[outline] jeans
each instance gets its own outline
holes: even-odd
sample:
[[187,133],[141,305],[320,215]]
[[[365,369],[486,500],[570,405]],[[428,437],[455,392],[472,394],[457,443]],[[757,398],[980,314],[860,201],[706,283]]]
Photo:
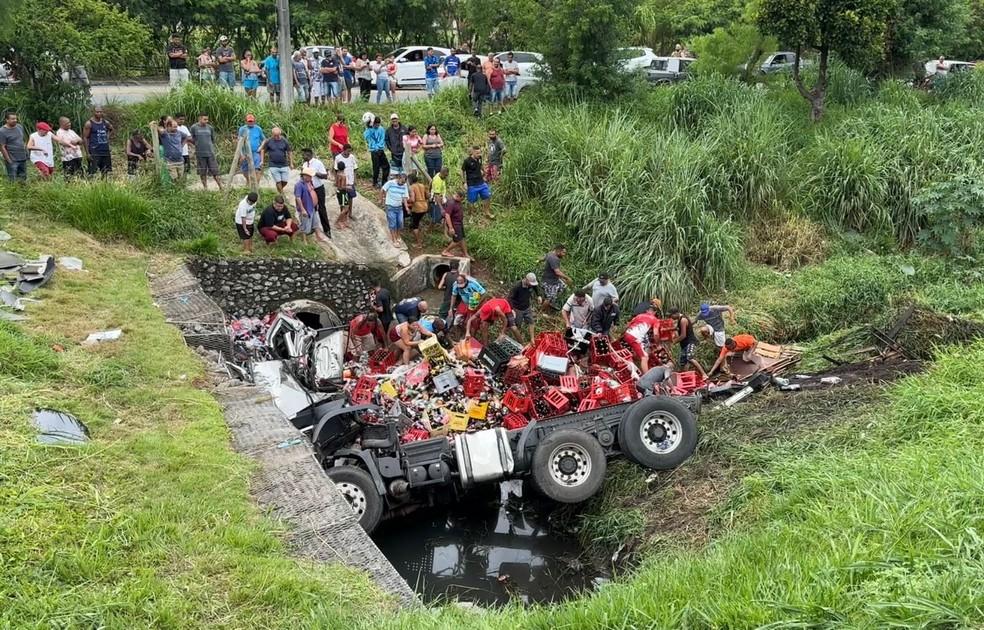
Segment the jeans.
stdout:
[[27,160],[19,160],[6,163],[6,172],[7,176],[10,181],[26,181],[27,177],[27,169],[26,171]]
[[169,74],[169,87],[174,88],[180,86],[180,85],[189,81],[189,72],[187,68],[182,69],[170,69]]
[[235,85],[235,73],[231,71],[228,72],[224,71],[220,71],[218,74],[219,85],[231,89],[233,89]]
[[391,155],[390,163],[391,171],[393,175],[404,173],[403,164],[403,156],[401,153],[399,156],[395,155]]
[[506,98],[511,99],[515,99],[517,94],[516,90],[518,81],[506,82]]
[[381,77],[377,76],[376,87],[377,91],[375,103],[379,104],[383,95],[385,95],[388,102],[392,100],[389,91],[389,81],[388,77]]
[[341,89],[339,81],[325,81],[324,84],[324,96],[331,98],[338,98],[341,93]]
[[388,160],[383,150],[371,151],[372,170],[373,176],[373,186],[381,186],[389,179],[390,167]]
[[443,159],[442,155],[431,156],[425,155],[424,157],[426,169],[429,176],[433,178],[443,167]]
[[295,90],[296,96],[298,102],[304,103],[308,101],[309,93],[307,84],[304,84],[295,86]]
[[489,99],[489,94],[477,94],[472,96],[472,103],[475,116],[480,118],[482,114],[482,110],[485,102]]
[[427,94],[431,96],[435,95],[439,89],[439,79],[436,77],[432,78],[428,77],[425,80]]
[[491,97],[491,103],[502,103],[504,98],[504,90],[493,90]]

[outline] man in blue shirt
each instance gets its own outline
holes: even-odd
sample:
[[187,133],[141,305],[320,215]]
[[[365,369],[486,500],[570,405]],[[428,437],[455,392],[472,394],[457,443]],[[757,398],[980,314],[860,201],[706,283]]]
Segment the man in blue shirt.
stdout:
[[409,192],[406,183],[406,176],[401,173],[393,179],[386,182],[382,187],[380,193],[380,200],[384,201],[391,241],[395,246],[402,246],[400,231],[404,224],[404,215],[409,213]]
[[261,128],[257,125],[254,114],[247,114],[244,125],[239,128],[237,136],[245,137],[244,146],[240,156],[241,168],[248,181],[250,177],[249,156],[251,156],[253,165],[253,183],[258,187],[262,171],[262,157],[260,153],[260,148],[265,140],[265,136]]
[[347,49],[342,48],[340,57],[343,70],[344,89],[343,102],[351,102],[351,91],[354,84],[353,58],[349,53]]
[[385,153],[385,129],[381,127],[381,120],[379,116],[375,116],[370,126],[367,127],[363,134],[372,160],[373,178],[373,187],[379,189],[389,178],[390,169],[388,160]]
[[271,47],[269,56],[264,59],[262,63],[263,72],[267,82],[267,89],[271,103],[276,103],[280,100],[281,80],[277,47]]
[[448,77],[456,78],[460,76],[460,59],[457,55],[457,50],[452,50],[451,54],[444,59],[444,64]]
[[467,319],[477,311],[486,290],[476,279],[465,274],[459,273],[452,289],[450,311],[454,314],[452,320],[452,327],[462,326]]
[[427,93],[429,97],[433,97],[438,92],[438,69],[441,64],[441,58],[435,52],[433,48],[428,48],[424,59],[425,73],[425,80]]

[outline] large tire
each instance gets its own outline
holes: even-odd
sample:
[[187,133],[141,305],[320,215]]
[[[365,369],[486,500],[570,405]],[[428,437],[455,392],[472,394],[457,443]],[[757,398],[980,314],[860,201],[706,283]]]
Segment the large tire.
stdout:
[[368,533],[372,533],[382,518],[383,512],[383,498],[379,495],[374,483],[368,473],[360,468],[348,465],[328,468],[326,473],[349,504],[353,511],[358,517],[360,526]]
[[562,503],[577,503],[585,501],[597,493],[604,481],[607,468],[607,462],[603,448],[591,434],[582,431],[570,429],[561,429],[551,433],[538,445],[534,454],[531,467],[533,482],[537,489],[549,498]]
[[655,470],[668,470],[678,466],[691,456],[696,447],[698,436],[696,421],[692,412],[680,402],[664,397],[645,397],[634,404],[627,410],[619,426],[618,437],[621,450],[634,462]]

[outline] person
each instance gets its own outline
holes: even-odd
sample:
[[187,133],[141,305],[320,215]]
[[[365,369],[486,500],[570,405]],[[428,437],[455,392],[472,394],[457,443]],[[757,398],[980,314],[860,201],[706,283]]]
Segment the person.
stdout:
[[476,54],[472,53],[461,63],[460,70],[468,74],[466,75],[467,83],[470,91],[472,74],[476,72],[481,66],[481,61]]
[[[343,189],[346,195],[347,201],[345,215],[345,222],[347,225],[352,216],[352,209],[353,201],[357,196],[356,185],[356,170],[358,166],[356,157],[352,151],[351,145],[346,142],[343,146],[340,154],[334,157],[336,168],[339,164],[344,167],[344,184]],[[340,215],[339,219],[340,223],[342,219]]]
[[594,308],[593,303],[587,296],[583,289],[577,289],[566,301],[561,310],[562,317],[567,328],[587,329],[590,325],[591,317]]
[[384,142],[386,149],[390,150],[390,158],[391,174],[397,174],[404,173],[403,168],[404,147],[403,138],[407,133],[407,128],[401,124],[400,119],[398,114],[392,113],[390,117],[390,126],[386,129]]
[[[263,160],[260,151],[266,139],[262,130],[256,123],[254,114],[247,114],[245,118],[245,124],[238,129],[237,136],[245,138],[243,150],[240,158],[242,171],[249,181],[252,172],[253,182],[247,182],[258,188],[262,172],[262,166]],[[250,158],[252,162],[252,168],[250,164]]]
[[401,364],[405,365],[409,364],[414,352],[421,341],[421,337],[430,337],[434,334],[425,329],[418,321],[398,323],[389,333],[389,337],[394,346],[401,354]]
[[172,90],[187,82],[189,78],[189,72],[187,68],[188,50],[183,44],[180,35],[175,33],[171,35],[170,41],[166,49],[166,53],[169,63],[169,85]]
[[216,69],[217,65],[209,47],[206,47],[196,59],[196,61],[199,71],[200,82],[205,83],[213,83],[216,79]]
[[182,154],[182,148],[186,142],[186,136],[178,128],[177,122],[172,118],[168,118],[164,128],[156,127],[156,123],[150,123],[156,128],[168,174],[173,182],[177,182],[184,174],[184,162]]
[[178,131],[184,136],[185,141],[182,145],[182,157],[184,174],[187,175],[190,171],[190,153],[189,146],[187,141],[190,137],[190,129],[185,125],[186,119],[184,113],[176,113],[174,116],[177,126]]
[[27,150],[29,158],[41,174],[42,178],[46,180],[50,178],[54,171],[54,151],[52,130],[50,126],[47,122],[41,121],[36,123],[36,131],[29,136],[27,146]]
[[465,338],[470,338],[473,326],[482,331],[483,344],[488,342],[488,330],[495,319],[501,321],[500,339],[504,338],[508,331],[517,341],[522,341],[516,323],[514,312],[508,300],[503,298],[492,298],[481,305],[475,313],[469,317],[466,323]]
[[398,66],[393,56],[391,54],[386,60],[386,72],[388,80],[389,92],[389,97],[390,101],[395,101],[397,88],[397,80]]
[[676,334],[672,342],[680,344],[680,352],[678,365],[680,370],[687,369],[688,365],[697,371],[702,377],[706,378],[706,373],[702,366],[695,357],[699,341],[690,318],[682,314],[678,308],[670,308],[670,318],[676,322]]
[[411,297],[400,301],[394,309],[394,315],[398,323],[417,321],[428,312],[428,305],[426,301],[419,297]]
[[335,122],[331,124],[328,130],[328,147],[330,152],[334,158],[341,154],[345,145],[349,143],[349,131],[343,114],[339,113],[336,118]]
[[532,304],[535,295],[538,303],[542,304],[542,296],[535,273],[527,273],[510,291],[508,300],[515,314],[515,322],[518,327],[526,325],[528,329],[529,341],[533,341],[535,334],[535,319]]
[[336,199],[339,205],[339,215],[336,224],[339,229],[343,229],[347,227],[348,223],[347,219],[351,211],[351,200],[348,194],[347,178],[345,172],[345,165],[339,162],[335,164],[335,179],[334,183],[336,191]]
[[649,368],[649,357],[645,347],[651,338],[655,337],[659,332],[660,321],[655,314],[654,309],[650,308],[645,312],[636,316],[629,322],[623,335],[622,340],[631,350],[642,373],[646,373]]
[[426,184],[420,180],[416,174],[412,174],[408,180],[410,185],[409,197],[411,226],[414,236],[416,246],[419,250],[423,248],[423,244],[420,233],[420,223],[429,210],[429,196]]
[[311,60],[306,59],[306,51],[302,50],[302,57],[309,65],[310,89],[311,104],[317,106],[325,103],[327,95],[323,77],[320,70],[322,58],[321,60],[320,52],[316,49],[313,53]]
[[496,61],[494,52],[489,52],[485,58],[481,62],[481,67],[483,72],[487,77],[490,75]]
[[642,395],[647,396],[654,395],[658,386],[668,382],[673,372],[672,365],[668,364],[660,366],[655,366],[644,373],[636,382],[636,388]]
[[584,286],[583,290],[590,293],[594,307],[598,308],[607,297],[611,297],[614,303],[618,305],[619,295],[617,289],[611,282],[608,273],[602,272],[593,280]]
[[451,198],[444,204],[444,218],[447,232],[451,235],[452,242],[442,251],[442,255],[449,257],[454,256],[454,248],[459,249],[462,257],[471,259],[465,239],[465,231],[463,223],[463,210],[461,204],[463,197],[462,192],[456,191]]
[[591,332],[608,336],[618,318],[619,312],[618,308],[612,297],[606,296],[599,305],[595,307],[592,313],[589,328]]
[[267,161],[268,173],[275,184],[278,192],[282,192],[288,182],[290,171],[294,168],[293,153],[290,143],[284,136],[280,127],[272,127],[271,132],[271,137],[264,140],[259,149],[261,163]]
[[476,145],[471,148],[470,155],[462,162],[462,174],[467,186],[467,199],[469,204],[474,204],[481,200],[483,210],[487,218],[491,220],[495,218],[490,209],[490,202],[492,194],[491,190],[483,175],[481,149]]
[[489,183],[493,183],[497,181],[500,175],[503,163],[503,159],[506,148],[503,142],[499,137],[495,129],[488,130],[488,163],[486,169],[486,178]]
[[218,189],[222,191],[222,185],[219,175],[219,168],[215,148],[215,136],[214,129],[209,122],[209,116],[205,114],[199,114],[198,121],[190,127],[188,143],[195,147],[195,153],[197,172],[200,178],[203,189],[207,189],[207,179],[210,175],[217,185]]
[[320,73],[323,84],[324,95],[327,103],[334,103],[341,93],[340,84],[341,63],[336,54],[329,54],[322,59],[320,65]]
[[457,85],[460,80],[461,61],[457,50],[453,49],[449,55],[443,59],[443,63],[450,85]]
[[484,104],[489,98],[491,88],[487,77],[480,64],[474,71],[469,73],[468,79],[471,101],[476,118],[481,118]]
[[638,303],[633,309],[632,316],[641,314],[652,308],[658,317],[662,317],[662,302],[659,297],[654,297],[647,301]]
[[280,69],[277,46],[270,47],[270,53],[262,62],[262,71],[267,83],[267,90],[270,102],[275,104],[280,101],[281,87]]
[[486,291],[485,287],[474,278],[464,273],[458,273],[452,291],[451,301],[449,311],[455,313],[452,322],[452,326],[462,326],[468,318],[476,312]]
[[438,131],[436,125],[430,124],[427,128],[426,134],[423,138],[424,159],[426,168],[428,175],[432,178],[443,168],[443,152],[444,142]]
[[349,323],[348,330],[348,340],[346,354],[354,358],[358,358],[370,352],[376,348],[386,346],[386,332],[383,327],[376,312],[370,311],[356,315]]
[[518,63],[514,59],[514,52],[508,52],[506,61],[502,63],[502,69],[505,76],[506,91],[505,96],[505,101],[514,101],[518,95],[517,91],[518,79],[521,73]]
[[674,50],[671,54],[671,57],[676,58],[682,57],[682,49],[683,49],[682,45],[678,43],[678,44],[675,45]]
[[104,176],[112,172],[112,161],[109,135],[113,132],[113,126],[104,117],[103,107],[97,106],[93,109],[93,115],[85,124],[83,130],[84,149],[87,155],[89,164],[88,172],[91,176],[97,171]]
[[146,162],[152,155],[152,149],[146,141],[142,134],[141,130],[137,129],[132,132],[130,137],[127,142],[125,151],[128,166],[127,171],[129,176],[136,176],[141,162]]
[[353,63],[354,74],[359,87],[359,98],[364,102],[368,102],[370,97],[372,82],[372,73],[367,55],[364,51],[361,55],[358,55]]
[[376,280],[372,289],[371,298],[371,304],[373,309],[377,314],[384,330],[388,332],[393,318],[391,307],[391,298],[389,290],[383,287]]
[[22,125],[18,121],[18,117],[15,112],[9,111],[5,115],[4,125],[0,130],[0,148],[5,162],[7,178],[11,181],[27,181],[27,163],[28,155],[24,139],[25,132]]
[[395,246],[401,244],[400,231],[404,224],[404,213],[408,211],[408,205],[409,193],[406,184],[406,176],[402,173],[397,173],[396,178],[388,181],[380,188],[380,200],[385,202],[386,214],[391,241]]
[[[447,167],[442,167],[438,173],[434,174],[431,184],[431,196],[430,200],[431,216],[432,222],[444,224],[444,207],[447,202],[447,180],[449,173]],[[453,237],[453,230],[449,231],[445,229],[445,232]]]
[[385,153],[386,143],[386,131],[381,126],[381,120],[379,116],[374,116],[371,126],[367,127],[363,135],[372,161],[372,182],[373,188],[379,189],[389,178],[390,167]]
[[713,329],[713,336],[715,345],[719,348],[724,346],[726,338],[725,323],[722,314],[727,313],[730,317],[733,323],[736,323],[735,315],[736,315],[735,309],[730,305],[712,305],[705,302],[700,304],[700,309],[695,321],[702,321]]
[[439,79],[438,72],[442,61],[441,57],[437,55],[432,47],[428,47],[424,58],[425,78],[425,85],[428,98],[432,98],[437,94],[439,87]]
[[543,274],[544,296],[546,304],[555,310],[561,308],[556,305],[558,297],[568,286],[573,285],[573,280],[561,269],[561,261],[566,255],[567,251],[565,244],[557,244],[552,251],[547,253],[541,260],[545,263]]
[[423,139],[419,134],[414,126],[407,126],[407,133],[403,136],[402,140],[404,147],[402,167],[404,173],[409,176],[417,173],[419,169],[416,157],[422,146]]
[[721,349],[718,357],[708,374],[712,375],[722,368],[727,371],[726,359],[731,356],[741,353],[741,359],[746,362],[754,364],[757,370],[763,369],[763,363],[761,358],[756,352],[758,343],[755,337],[750,334],[738,334],[733,337],[727,338],[724,345]]
[[235,74],[234,65],[236,58],[234,50],[229,45],[229,39],[226,35],[219,36],[219,45],[215,51],[215,58],[218,74],[218,84],[223,87],[230,89],[234,89],[235,85]]
[[331,230],[327,213],[326,203],[327,197],[327,188],[326,183],[329,176],[325,164],[319,159],[315,155],[312,149],[308,148],[303,148],[302,153],[303,160],[302,169],[311,169],[314,174],[312,183],[317,199],[317,210],[323,234],[330,239],[331,237]]
[[315,235],[318,240],[325,241],[327,237],[317,234],[316,226],[319,221],[317,210],[317,195],[312,182],[315,172],[309,168],[302,170],[300,178],[295,184],[293,192],[296,212],[300,223],[300,230],[302,242],[306,244],[308,235]]
[[451,299],[453,287],[459,272],[459,262],[453,259],[449,264],[449,268],[442,276],[437,286],[437,290],[444,290],[444,296],[438,314],[443,319],[447,319],[448,315],[450,311]]
[[248,254],[252,254],[252,240],[254,233],[255,211],[256,204],[258,200],[258,194],[255,192],[250,192],[239,202],[235,214],[235,222],[237,233],[241,241],[244,253]]
[[498,59],[495,58],[487,76],[491,93],[491,104],[499,104],[499,109],[501,112],[505,94],[506,79],[501,63]]
[[59,118],[59,128],[55,135],[58,143],[61,149],[61,159],[63,172],[67,180],[82,174],[82,149],[83,139],[72,129],[70,119],[64,116]]
[[380,104],[384,95],[388,103],[392,101],[389,89],[389,81],[388,74],[386,70],[386,65],[381,54],[377,54],[376,60],[372,65],[372,71],[376,73],[376,96],[375,100],[376,104]]
[[292,56],[293,83],[295,87],[296,98],[298,103],[307,103],[310,92],[310,84],[308,70],[306,63],[302,60],[300,51],[296,51]]
[[442,345],[446,337],[446,324],[444,320],[435,315],[425,315],[418,320],[418,322],[424,329],[433,334]]
[[342,96],[344,103],[351,103],[351,92],[355,82],[354,77],[353,57],[346,48],[341,48],[339,57],[341,61],[342,75],[343,82],[342,87],[343,91]]
[[250,50],[245,50],[243,54],[243,58],[240,64],[243,86],[246,96],[255,98],[257,95],[257,90],[259,83],[259,77],[262,71]]
[[276,244],[278,238],[283,235],[287,235],[292,240],[293,236],[299,229],[288,209],[283,194],[278,194],[274,199],[274,203],[263,211],[260,218],[259,232],[269,247]]

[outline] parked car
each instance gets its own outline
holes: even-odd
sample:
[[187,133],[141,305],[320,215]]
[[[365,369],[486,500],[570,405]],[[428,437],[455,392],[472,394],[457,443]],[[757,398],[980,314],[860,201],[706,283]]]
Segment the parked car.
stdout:
[[640,47],[634,48],[620,48],[616,50],[616,57],[619,67],[624,71],[630,72],[643,71],[649,68],[654,60],[660,57],[650,48]]
[[[795,63],[795,53],[786,51],[773,53],[766,57],[760,66],[759,73],[765,75],[788,71],[791,72]],[[800,64],[801,68],[811,66],[813,62],[811,58],[801,57]]]
[[[393,57],[397,65],[397,74],[396,79],[398,87],[423,87],[425,83],[425,70],[423,60],[429,46],[410,46],[396,49],[388,55]],[[450,54],[450,50],[442,47],[430,47],[442,58]]]
[[18,82],[14,76],[11,66],[8,62],[0,62],[0,88],[9,86],[16,85]]
[[685,80],[689,77],[689,67],[695,60],[691,58],[659,57],[652,61],[651,65],[646,70],[646,80],[656,85],[664,85]]
[[[536,72],[537,67],[543,65],[543,57],[540,53],[525,51],[513,51],[514,61],[519,65],[520,73],[517,82],[517,94],[522,92],[525,87],[539,83],[540,79]],[[459,78],[448,77],[442,70],[441,87],[452,87],[456,85],[464,85],[467,78],[467,73],[463,73]],[[506,62],[509,51],[505,51],[493,55],[502,62]],[[462,60],[466,59],[469,55],[463,55]]]
[[927,77],[938,74],[944,74],[968,71],[973,70],[976,66],[975,62],[971,62],[952,60],[944,60],[943,65],[943,69],[938,68],[938,60],[930,60],[924,63],[925,72]]

